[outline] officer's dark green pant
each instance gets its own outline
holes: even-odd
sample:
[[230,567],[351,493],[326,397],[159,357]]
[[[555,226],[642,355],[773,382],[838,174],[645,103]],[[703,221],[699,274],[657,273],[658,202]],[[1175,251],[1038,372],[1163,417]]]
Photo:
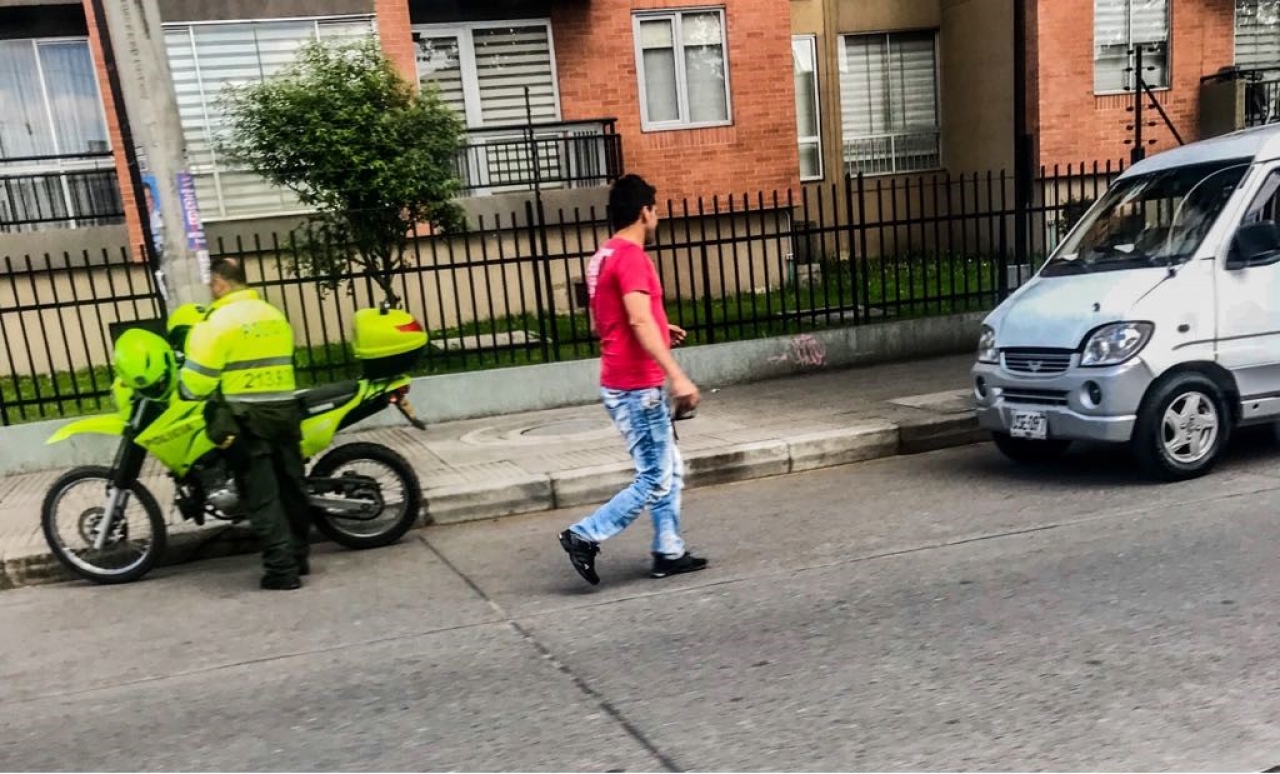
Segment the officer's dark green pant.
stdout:
[[295,403],[281,404],[231,404],[231,411],[238,428],[237,440],[230,456],[236,473],[245,514],[263,544],[263,563],[266,576],[297,578],[299,560],[307,557],[309,548],[310,508],[300,447],[300,413]]

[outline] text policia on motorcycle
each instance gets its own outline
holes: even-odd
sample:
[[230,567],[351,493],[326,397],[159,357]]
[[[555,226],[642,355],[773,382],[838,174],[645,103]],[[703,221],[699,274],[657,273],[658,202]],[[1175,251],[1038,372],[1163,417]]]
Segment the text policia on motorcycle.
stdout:
[[[293,332],[286,319],[245,286],[242,268],[230,261],[212,266],[215,302],[207,307],[191,304],[176,308],[166,322],[167,340],[139,326],[125,330],[113,344],[115,414],[84,418],[62,427],[47,441],[54,444],[87,432],[120,438],[113,464],[76,467],[63,475],[48,490],[41,511],[43,533],[54,555],[75,574],[101,584],[139,580],[164,557],[168,535],[161,507],[139,476],[147,455],[155,458],[175,483],[175,507],[184,519],[202,526],[208,518],[239,522],[249,519],[264,542],[264,588],[295,588],[308,569],[306,547],[311,524],[332,541],[352,549],[376,548],[397,542],[417,521],[422,509],[421,485],[405,458],[379,443],[351,442],[330,449],[337,433],[393,405],[417,429],[424,429],[407,400],[411,377],[427,344],[427,333],[409,313],[385,305],[357,310],[353,322],[352,351],[362,370],[359,379],[296,391],[292,361]],[[305,477],[300,469],[319,454]],[[293,502],[281,504],[282,489]]]

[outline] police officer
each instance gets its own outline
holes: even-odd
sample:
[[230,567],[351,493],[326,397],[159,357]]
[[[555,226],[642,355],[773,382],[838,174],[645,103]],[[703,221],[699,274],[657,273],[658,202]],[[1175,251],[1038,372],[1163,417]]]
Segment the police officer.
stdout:
[[190,328],[179,386],[185,399],[209,399],[206,414],[210,439],[226,450],[241,491],[243,506],[252,525],[264,544],[262,589],[293,590],[301,586],[299,576],[309,574],[308,550],[309,506],[300,447],[300,413],[295,397],[293,330],[284,315],[248,287],[243,267],[233,259],[220,259],[211,266],[210,290],[214,300],[204,321]]

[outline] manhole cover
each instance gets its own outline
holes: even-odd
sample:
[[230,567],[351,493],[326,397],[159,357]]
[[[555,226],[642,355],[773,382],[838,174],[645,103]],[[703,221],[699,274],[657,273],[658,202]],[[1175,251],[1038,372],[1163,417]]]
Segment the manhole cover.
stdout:
[[607,428],[607,424],[600,421],[584,419],[576,419],[557,422],[531,427],[521,431],[520,435],[525,436],[540,437],[578,435],[586,433],[592,433]]

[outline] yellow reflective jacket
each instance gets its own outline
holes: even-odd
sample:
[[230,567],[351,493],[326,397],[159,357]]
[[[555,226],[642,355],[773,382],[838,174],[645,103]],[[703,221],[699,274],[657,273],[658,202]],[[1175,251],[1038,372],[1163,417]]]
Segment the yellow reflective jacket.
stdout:
[[223,398],[229,403],[275,402],[292,399],[296,389],[293,361],[294,343],[292,327],[282,313],[261,298],[255,290],[244,289],[230,293],[213,303],[206,319],[192,328],[187,343],[184,362],[180,375],[180,389],[184,399],[207,399],[220,385]]

